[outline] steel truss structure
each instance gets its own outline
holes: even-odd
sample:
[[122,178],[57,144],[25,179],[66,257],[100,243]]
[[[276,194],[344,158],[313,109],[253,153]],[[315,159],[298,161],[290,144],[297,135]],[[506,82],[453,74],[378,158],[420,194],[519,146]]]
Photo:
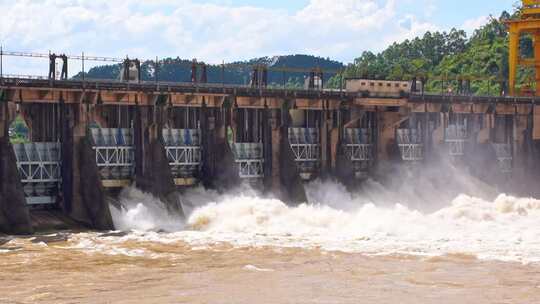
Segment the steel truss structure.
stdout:
[[175,177],[193,177],[194,175],[199,169],[201,165],[201,160],[202,150],[200,146],[166,146],[165,148],[168,161],[171,168],[171,171]]
[[467,141],[466,139],[446,139],[445,141],[448,145],[449,151],[449,155],[454,157],[458,157],[466,155],[465,154],[465,148]]
[[202,165],[202,148],[200,144],[200,137],[201,131],[198,129],[163,129],[163,141],[165,146],[166,154],[174,178],[191,178],[196,176]]
[[232,148],[233,154],[235,158],[235,162],[238,168],[238,174],[241,179],[259,179],[264,177],[264,168],[263,145],[260,143],[233,143]]
[[14,144],[13,147],[17,160],[17,167],[25,195],[27,204],[32,205],[37,205],[56,204],[62,181],[61,172],[61,148],[59,143],[51,142],[39,142],[41,143]]
[[235,161],[238,166],[239,173],[240,179],[264,178],[264,168],[263,170],[264,160],[262,159],[252,159],[250,160],[237,160]]
[[294,155],[295,155],[295,161],[300,162],[318,162],[320,159],[320,145],[318,144],[290,144],[292,150]]
[[352,162],[360,162],[369,161],[373,160],[373,145],[371,144],[346,144],[345,146],[347,154]]
[[92,148],[95,152],[95,160],[102,179],[107,180],[127,180],[131,179],[134,173],[135,160],[133,143],[132,138],[133,133],[131,129],[119,129],[91,128],[91,133],[93,144]]
[[424,158],[423,152],[424,146],[423,144],[398,144],[399,149],[403,160],[405,161],[416,162],[422,161]]

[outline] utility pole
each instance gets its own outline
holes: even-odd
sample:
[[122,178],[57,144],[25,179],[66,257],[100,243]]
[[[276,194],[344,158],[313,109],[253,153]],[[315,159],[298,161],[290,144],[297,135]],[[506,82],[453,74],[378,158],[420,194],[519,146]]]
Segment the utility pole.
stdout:
[[84,52],[82,52],[82,58],[81,56],[82,66],[82,80],[84,84],[85,81],[85,65],[84,56]]
[[0,45],[0,80],[3,84],[3,47],[4,46]]
[[159,77],[158,79],[159,67],[158,58],[156,55],[155,65],[154,70],[155,68],[154,74],[155,72],[155,81],[157,85],[159,79]]
[[225,74],[225,63],[223,59],[222,63],[221,76],[222,82],[222,86],[225,87],[225,78],[224,80]]

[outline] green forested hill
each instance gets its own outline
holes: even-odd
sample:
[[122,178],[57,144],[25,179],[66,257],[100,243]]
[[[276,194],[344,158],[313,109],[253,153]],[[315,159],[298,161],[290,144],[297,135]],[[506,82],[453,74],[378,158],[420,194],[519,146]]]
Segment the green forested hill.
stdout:
[[[357,77],[386,80],[409,80],[413,77],[426,77],[428,81],[426,89],[430,91],[446,90],[450,87],[456,88],[458,78],[471,79],[471,89],[473,93],[482,94],[498,94],[508,78],[508,35],[504,22],[513,16],[504,11],[499,18],[491,18],[489,23],[477,29],[469,39],[464,31],[453,29],[449,32],[427,32],[424,36],[391,45],[385,50],[377,54],[370,52],[365,52],[344,70],[344,77]],[[532,56],[532,43],[530,38],[525,37],[521,42],[521,50],[524,56]],[[527,83],[532,74],[530,70],[519,70],[518,78],[520,82]],[[330,83],[335,86],[338,81],[336,76]]]
[[[221,83],[223,77],[226,83],[233,84],[248,84],[250,80],[251,66],[256,65],[263,64],[276,69],[282,67],[301,69],[308,71],[316,66],[328,71],[337,71],[343,69],[344,65],[340,62],[325,58],[308,55],[290,55],[288,56],[282,56],[258,58],[247,61],[242,61],[226,64],[226,68],[223,70],[221,65],[208,65],[207,70],[208,82],[213,83]],[[191,79],[191,61],[178,58],[169,58],[160,60],[158,77],[160,81],[183,82],[189,82]],[[304,78],[309,72],[289,72],[273,71],[271,68],[268,75],[268,83],[271,85],[283,85],[284,79],[289,87],[294,87],[303,86]],[[121,69],[121,64],[115,65],[106,65],[93,68],[85,75],[87,78],[100,79],[117,79]],[[142,65],[142,80],[153,80],[154,78],[152,63],[145,61]],[[336,74],[330,73],[324,76],[330,78]],[[81,78],[80,74],[74,78]]]

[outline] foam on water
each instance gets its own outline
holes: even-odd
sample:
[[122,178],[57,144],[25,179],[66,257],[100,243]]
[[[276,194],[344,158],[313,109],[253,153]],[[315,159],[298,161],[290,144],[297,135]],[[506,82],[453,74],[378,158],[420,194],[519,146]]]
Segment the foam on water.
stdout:
[[[195,247],[203,247],[224,242],[237,246],[261,246],[317,248],[375,255],[404,254],[431,256],[454,254],[473,255],[481,259],[491,259],[526,262],[540,262],[540,200],[529,198],[519,198],[502,194],[493,199],[481,198],[462,194],[447,202],[436,201],[432,204],[443,208],[423,207],[430,202],[410,203],[411,196],[401,196],[398,192],[392,193],[376,192],[353,195],[348,193],[343,186],[330,182],[316,182],[306,187],[311,204],[288,206],[280,200],[262,197],[251,190],[239,190],[223,195],[194,188],[186,194],[192,207],[186,223],[167,214],[165,207],[154,198],[134,189],[127,190],[122,195],[124,209],[112,209],[116,227],[123,230],[136,230],[122,239],[165,243],[186,242]],[[170,233],[158,233],[157,230],[166,230]]]
[[275,271],[273,269],[259,268],[253,265],[247,265],[242,268],[245,270],[259,272],[271,272]]
[[277,200],[245,196],[226,199],[219,203],[213,203],[196,210],[188,220],[190,227],[213,239],[231,242],[241,245],[275,245],[319,247],[326,249],[381,254],[401,253],[427,255],[436,255],[452,253],[466,253],[475,254],[480,258],[527,261],[540,261],[540,201],[533,199],[516,198],[502,194],[493,203],[477,198],[461,195],[452,201],[451,205],[436,212],[427,214],[397,204],[392,207],[378,207],[371,203],[363,204],[353,211],[342,211],[322,205],[301,205],[297,207],[289,207]]
[[181,219],[168,213],[165,206],[160,200],[133,187],[127,187],[121,193],[119,199],[120,208],[115,206],[110,206],[112,216],[115,227],[120,230],[134,230],[149,231],[154,230],[177,231],[183,229],[184,225]]

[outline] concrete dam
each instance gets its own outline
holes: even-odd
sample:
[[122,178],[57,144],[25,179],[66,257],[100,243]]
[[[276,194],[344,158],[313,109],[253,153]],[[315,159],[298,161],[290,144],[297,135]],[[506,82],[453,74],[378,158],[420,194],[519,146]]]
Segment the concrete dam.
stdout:
[[[393,171],[380,169],[394,164],[420,171],[426,166],[448,159],[457,165],[465,167],[481,180],[524,195],[533,195],[539,192],[536,177],[540,163],[540,103],[536,97],[476,96],[464,92],[433,95],[423,92],[415,81],[408,82],[348,79],[344,90],[327,90],[316,86],[313,80],[305,90],[271,89],[263,85],[239,86],[199,83],[172,83],[129,81],[44,80],[21,78],[1,78],[0,86],[0,233],[25,234],[40,230],[52,214],[62,222],[72,222],[87,228],[102,230],[114,230],[109,208],[121,189],[132,185],[160,199],[171,213],[183,216],[182,192],[190,187],[202,186],[223,191],[245,182],[292,205],[307,202],[304,184],[317,179],[336,179],[352,190],[371,178],[382,179]],[[17,116],[21,116],[29,127],[29,143],[11,144],[8,127]]]

